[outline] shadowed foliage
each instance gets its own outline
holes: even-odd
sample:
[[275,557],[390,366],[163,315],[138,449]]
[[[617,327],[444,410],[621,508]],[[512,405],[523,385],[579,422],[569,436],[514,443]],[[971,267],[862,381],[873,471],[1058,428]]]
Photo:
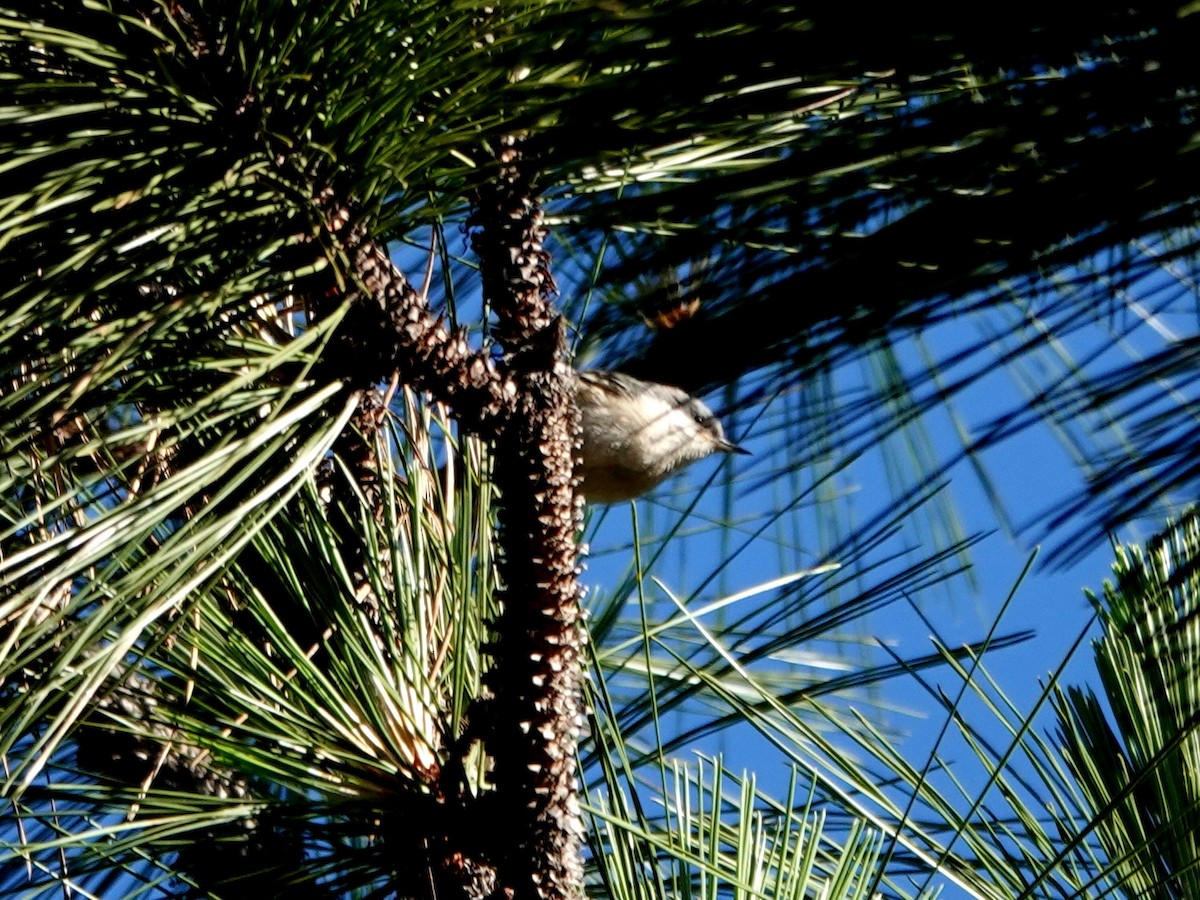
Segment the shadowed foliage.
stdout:
[[[1087,481],[1051,499],[1038,523],[1065,554],[1196,489],[1197,10],[1193,4],[1017,4],[992,17],[944,3],[886,11],[713,0],[475,4],[420,0],[0,0],[0,754],[3,758],[0,888],[12,896],[417,897],[572,897],[580,886],[610,897],[922,897],[948,886],[966,896],[1188,895],[1186,763],[1195,712],[1180,705],[1193,614],[1164,630],[1147,623],[1186,595],[1195,542],[1188,531],[1153,545],[1149,570],[1129,554],[1100,608],[1108,631],[1097,657],[1116,725],[1087,693],[1057,693],[1058,667],[1032,710],[1009,704],[981,661],[1029,636],[993,628],[980,640],[900,655],[878,641],[879,614],[919,616],[912,598],[956,586],[973,539],[960,534],[943,487],[952,463],[971,462],[1004,522],[1005,502],[982,456],[1035,424],[1055,431]],[[653,527],[633,517],[628,578],[588,594],[590,646],[581,644],[567,349],[579,364],[598,362],[693,389],[725,389],[723,415],[756,443],[751,461],[725,464],[687,509],[666,489]],[[954,429],[955,444],[927,451],[919,430],[1003,368],[1023,395]],[[918,758],[894,735],[878,691],[901,677],[916,685],[943,729]],[[898,444],[909,454],[879,505],[857,515],[840,496],[854,460]],[[760,741],[795,773],[781,792],[730,773],[704,740]],[[764,539],[774,561],[739,591],[723,586],[741,553],[761,564]],[[941,742],[953,737],[980,773],[965,789]],[[1065,755],[1044,739],[1039,711],[1057,701]],[[1145,681],[1128,697],[1121,675],[1135,659]],[[1145,650],[1161,639],[1173,656],[1161,672]],[[1167,607],[1128,611],[1152,585]],[[659,559],[689,545],[674,582]],[[985,703],[984,723],[968,717],[964,697]],[[670,755],[697,746],[705,754],[688,766]],[[1134,737],[1143,718],[1163,731]]]

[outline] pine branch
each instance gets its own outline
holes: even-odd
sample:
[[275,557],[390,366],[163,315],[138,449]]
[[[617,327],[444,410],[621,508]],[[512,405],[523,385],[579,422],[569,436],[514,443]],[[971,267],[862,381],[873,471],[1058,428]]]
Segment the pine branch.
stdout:
[[505,825],[497,830],[500,883],[494,895],[544,899],[582,897],[581,825],[576,786],[576,746],[582,715],[580,688],[582,637],[580,622],[576,536],[582,524],[582,507],[572,467],[578,444],[578,416],[571,397],[562,326],[549,300],[554,288],[542,242],[545,231],[536,193],[529,179],[519,139],[506,138],[497,150],[497,175],[479,192],[473,217],[473,246],[480,260],[484,294],[499,318],[496,334],[505,349],[508,372],[516,386],[516,411],[495,434],[495,480],[501,492],[500,523],[502,613],[495,625],[494,664],[487,681],[495,697],[485,727],[484,741],[495,762],[494,810],[487,820]]

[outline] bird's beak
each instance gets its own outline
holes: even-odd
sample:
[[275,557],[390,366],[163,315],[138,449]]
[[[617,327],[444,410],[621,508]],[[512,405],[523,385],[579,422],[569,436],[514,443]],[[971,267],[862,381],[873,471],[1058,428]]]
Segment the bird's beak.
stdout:
[[729,453],[733,453],[745,455],[752,455],[750,451],[728,441],[723,441],[718,445],[718,449],[722,452]]

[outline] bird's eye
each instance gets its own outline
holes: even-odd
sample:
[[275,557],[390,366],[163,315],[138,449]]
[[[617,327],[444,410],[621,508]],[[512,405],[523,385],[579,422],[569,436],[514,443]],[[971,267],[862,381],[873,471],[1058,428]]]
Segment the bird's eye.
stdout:
[[707,426],[712,421],[713,417],[702,413],[698,412],[693,414],[693,418],[696,423],[702,426]]

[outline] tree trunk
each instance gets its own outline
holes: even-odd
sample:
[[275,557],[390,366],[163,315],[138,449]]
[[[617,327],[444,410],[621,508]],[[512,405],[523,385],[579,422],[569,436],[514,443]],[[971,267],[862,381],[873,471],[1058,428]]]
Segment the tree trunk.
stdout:
[[480,191],[472,220],[474,248],[480,260],[484,297],[498,315],[496,335],[505,350],[506,370],[516,387],[516,408],[497,432],[495,443],[495,479],[500,492],[499,536],[503,611],[495,627],[494,664],[487,681],[494,695],[484,742],[495,763],[495,788],[489,820],[496,833],[500,882],[495,896],[545,899],[582,897],[581,826],[576,787],[576,745],[582,718],[580,691],[582,635],[580,627],[577,544],[583,513],[573,466],[578,447],[578,413],[573,402],[561,323],[549,300],[554,291],[539,205],[522,163],[520,140],[509,138],[499,146],[497,175]]

